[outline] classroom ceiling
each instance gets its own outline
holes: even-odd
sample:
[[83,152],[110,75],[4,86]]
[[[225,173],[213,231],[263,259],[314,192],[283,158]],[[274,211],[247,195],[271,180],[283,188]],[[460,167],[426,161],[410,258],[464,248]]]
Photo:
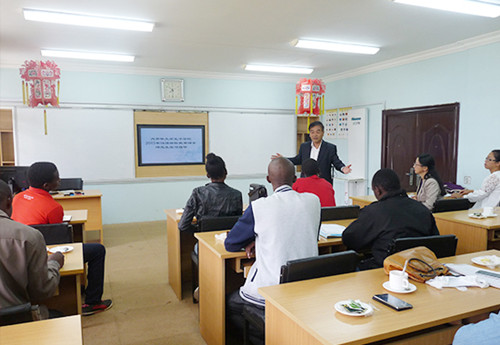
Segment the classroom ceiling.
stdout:
[[[263,72],[248,72],[243,70],[244,64],[261,64],[314,67],[313,77],[330,77],[367,66],[452,44],[500,30],[500,18],[487,18],[428,9],[394,3],[390,0],[312,0],[308,1],[288,0],[194,0],[187,1],[161,0],[87,0],[83,1],[67,0],[0,0],[0,65],[16,66],[28,59],[41,59],[40,48],[133,54],[137,59],[132,63],[91,62],[53,58],[61,67],[70,66],[76,62],[81,66],[107,69],[120,68],[162,70],[171,74],[194,73],[227,76],[263,76]],[[153,21],[157,24],[152,32],[134,32],[43,23],[23,20],[22,8],[105,15]],[[290,42],[298,38],[358,43],[381,47],[377,55],[361,55],[301,49],[290,46]]]

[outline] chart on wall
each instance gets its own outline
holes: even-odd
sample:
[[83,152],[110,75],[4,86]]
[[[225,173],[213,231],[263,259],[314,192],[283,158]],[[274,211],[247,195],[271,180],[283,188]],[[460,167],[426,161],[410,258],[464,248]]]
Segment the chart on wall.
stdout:
[[[325,140],[331,141],[337,145],[340,152],[347,151],[347,160],[352,166],[352,171],[349,175],[350,178],[362,178],[366,179],[367,139],[367,108],[361,108],[354,109],[350,108],[342,108],[327,110],[324,117],[325,131]],[[337,141],[335,139],[344,139]],[[347,145],[347,150],[344,149]]]

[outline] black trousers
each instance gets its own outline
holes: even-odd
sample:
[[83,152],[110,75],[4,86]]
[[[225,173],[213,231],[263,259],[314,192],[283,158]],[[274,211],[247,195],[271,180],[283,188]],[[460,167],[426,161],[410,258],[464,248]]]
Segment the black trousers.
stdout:
[[[228,344],[243,344],[244,320],[242,314],[244,306],[262,311],[266,308],[246,301],[239,296],[239,290],[237,290],[227,296],[226,301],[226,327],[228,335]],[[250,341],[254,344],[263,344],[262,338],[262,334],[250,325],[249,330],[249,335]]]

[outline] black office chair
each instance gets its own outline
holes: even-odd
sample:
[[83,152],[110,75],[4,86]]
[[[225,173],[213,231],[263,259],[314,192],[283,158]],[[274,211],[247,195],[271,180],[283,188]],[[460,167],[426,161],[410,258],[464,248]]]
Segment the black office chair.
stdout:
[[432,212],[435,213],[454,211],[462,210],[466,210],[472,207],[472,204],[468,199],[462,198],[458,199],[445,199],[437,200],[434,205]]
[[60,180],[60,184],[57,190],[82,190],[83,188],[83,179],[81,178],[61,178]]
[[63,244],[68,243],[74,243],[73,236],[73,229],[72,225],[65,223],[59,223],[55,224],[48,224],[30,225],[41,232],[44,238],[47,245]]
[[41,320],[40,309],[38,305],[31,305],[31,303],[26,303],[24,304],[10,307],[0,308],[0,326],[4,326],[27,322]]
[[[227,216],[221,217],[205,216],[200,220],[198,224],[198,228],[200,232],[211,231],[223,230],[227,230],[231,229],[238,220],[240,216]],[[199,283],[198,276],[198,270],[199,264],[197,251],[193,250],[191,253],[192,265],[192,290],[193,294]],[[193,295],[193,303],[197,303],[197,302]],[[197,243],[195,247],[197,248]]]
[[[347,273],[355,271],[360,260],[360,256],[354,251],[350,250],[344,252],[334,253],[289,261],[281,267],[280,284],[329,276]],[[265,329],[265,309],[251,306],[245,305],[242,313],[245,320],[244,337],[245,345],[249,340],[248,328],[251,324],[261,336],[258,340],[264,343]]]
[[402,251],[408,249],[420,246],[424,246],[434,252],[437,258],[453,256],[456,254],[456,250],[458,239],[455,235],[435,235],[437,236],[415,237],[400,238],[394,240],[388,253],[391,254]]
[[345,219],[358,218],[360,210],[360,206],[356,205],[350,206],[345,206],[325,207],[321,208],[321,221],[327,221]]

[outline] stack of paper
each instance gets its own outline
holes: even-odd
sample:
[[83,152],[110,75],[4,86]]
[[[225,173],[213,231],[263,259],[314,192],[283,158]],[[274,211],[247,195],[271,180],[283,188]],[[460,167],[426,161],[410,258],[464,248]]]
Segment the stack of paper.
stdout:
[[341,237],[343,232],[344,231],[346,227],[341,225],[335,224],[321,224],[320,231],[320,236],[325,237],[323,238]]

